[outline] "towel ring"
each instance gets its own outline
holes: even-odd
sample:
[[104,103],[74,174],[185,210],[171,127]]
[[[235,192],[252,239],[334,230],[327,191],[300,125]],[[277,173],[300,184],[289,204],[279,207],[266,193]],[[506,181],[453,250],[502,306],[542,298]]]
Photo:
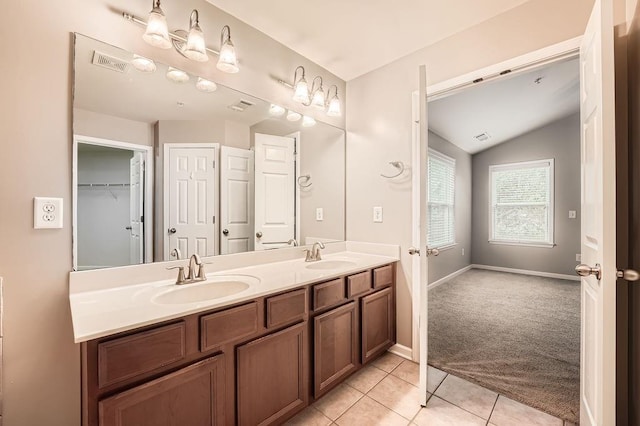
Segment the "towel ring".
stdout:
[[308,173],[307,175],[303,175],[298,177],[297,180],[298,185],[302,188],[307,188],[312,186],[311,177]]
[[389,164],[398,170],[398,173],[397,173],[393,175],[386,175],[381,173],[380,176],[381,176],[388,179],[392,179],[397,177],[403,174],[405,170],[405,166],[403,162],[399,161],[392,161],[387,164]]

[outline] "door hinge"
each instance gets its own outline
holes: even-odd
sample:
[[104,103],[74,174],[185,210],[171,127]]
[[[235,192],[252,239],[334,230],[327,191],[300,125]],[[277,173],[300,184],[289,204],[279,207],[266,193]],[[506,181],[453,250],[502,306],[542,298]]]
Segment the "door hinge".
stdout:
[[215,160],[212,161],[213,165],[214,170],[216,166],[216,164]]
[[216,218],[217,217],[213,216],[213,224],[217,223],[216,222]]

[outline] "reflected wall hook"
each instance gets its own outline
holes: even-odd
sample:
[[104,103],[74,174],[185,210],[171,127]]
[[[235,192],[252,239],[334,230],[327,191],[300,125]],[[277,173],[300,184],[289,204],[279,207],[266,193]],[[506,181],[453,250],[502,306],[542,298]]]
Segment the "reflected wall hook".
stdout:
[[298,185],[302,188],[307,188],[312,186],[311,178],[310,174],[306,174],[308,175],[303,175],[298,177],[297,180]]
[[396,174],[392,175],[386,175],[381,173],[380,176],[389,179],[395,178],[403,174],[405,170],[405,166],[403,162],[401,161],[392,161],[388,163],[399,171]]

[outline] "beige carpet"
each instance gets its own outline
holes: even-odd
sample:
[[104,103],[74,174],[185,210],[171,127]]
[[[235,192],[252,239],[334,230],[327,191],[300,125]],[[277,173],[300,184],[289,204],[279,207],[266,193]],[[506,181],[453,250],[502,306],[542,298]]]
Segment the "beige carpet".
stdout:
[[518,401],[574,423],[578,423],[579,417],[580,283],[573,281],[473,269],[429,291],[429,320],[428,363],[449,373],[469,380]]

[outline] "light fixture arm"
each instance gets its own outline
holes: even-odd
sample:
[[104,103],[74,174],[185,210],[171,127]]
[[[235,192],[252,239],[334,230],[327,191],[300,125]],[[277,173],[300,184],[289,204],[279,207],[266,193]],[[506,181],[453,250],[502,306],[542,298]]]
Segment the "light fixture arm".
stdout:
[[[321,76],[317,76],[313,78],[311,89],[311,93],[313,93],[317,90],[322,90],[323,88],[323,80]],[[316,80],[319,80],[320,81],[318,89],[315,89],[316,85]]]
[[297,74],[298,76],[298,70],[301,70],[302,76],[301,74],[301,79],[304,79],[305,77],[305,70],[303,66],[299,66],[295,69],[294,73],[294,77],[293,82],[294,80],[293,86],[291,86],[291,88],[295,87],[295,86],[298,81]]
[[195,9],[191,12],[190,17],[190,21],[189,28],[195,28],[193,27],[199,25],[199,13],[197,9]]
[[329,101],[331,98],[331,89],[335,89],[334,97],[338,95],[338,89],[336,85],[331,85],[328,90],[327,93],[327,100]]
[[[230,42],[231,38],[230,32],[230,28],[228,25],[224,25],[221,31],[220,38],[220,47],[222,48],[223,44],[224,46],[225,41],[229,40]],[[225,29],[226,31],[226,39],[225,36]]]

